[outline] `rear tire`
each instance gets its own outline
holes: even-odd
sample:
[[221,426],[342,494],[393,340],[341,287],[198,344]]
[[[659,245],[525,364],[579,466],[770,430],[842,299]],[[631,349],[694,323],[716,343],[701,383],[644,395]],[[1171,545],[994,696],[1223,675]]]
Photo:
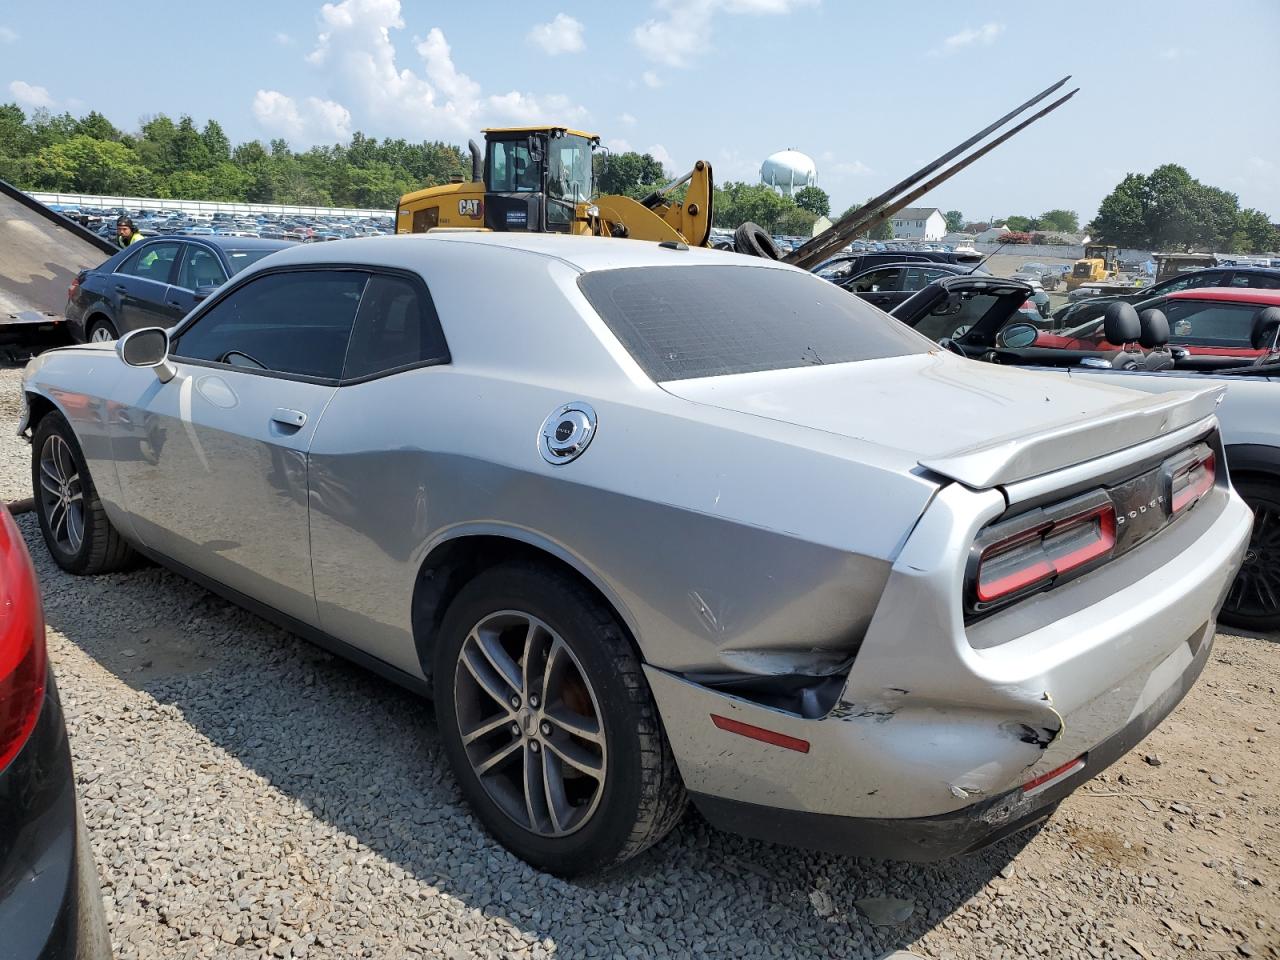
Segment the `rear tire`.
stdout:
[[1254,512],[1254,522],[1244,564],[1231,587],[1219,617],[1222,624],[1258,632],[1280,630],[1280,481],[1251,476],[1235,481],[1236,490]]
[[479,575],[459,592],[445,615],[434,653],[434,687],[436,712],[443,743],[460,788],[480,820],[500,843],[536,868],[568,878],[618,865],[665,837],[685,810],[686,794],[640,664],[613,612],[585,585],[540,566],[521,563],[498,566]]
[[118,339],[118,334],[114,326],[108,319],[98,319],[91,323],[87,331],[87,338],[89,342],[109,342]]
[[45,415],[36,426],[32,443],[32,479],[35,508],[47,548],[59,566],[71,574],[88,575],[117,571],[128,566],[137,558],[135,552],[109,521],[72,428],[60,413],[53,412]]

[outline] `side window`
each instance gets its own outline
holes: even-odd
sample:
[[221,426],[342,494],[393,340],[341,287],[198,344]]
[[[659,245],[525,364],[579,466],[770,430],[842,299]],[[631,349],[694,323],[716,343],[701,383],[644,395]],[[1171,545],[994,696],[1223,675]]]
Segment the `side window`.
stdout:
[[901,269],[893,268],[872,271],[855,280],[853,286],[854,291],[859,293],[892,291],[898,289],[897,285],[902,272]]
[[434,307],[424,288],[404,278],[378,275],[369,280],[359,307],[342,375],[343,380],[360,378],[415,364],[448,361],[449,355]]
[[1217,345],[1249,348],[1254,316],[1258,308],[1256,304],[1235,304],[1198,300],[1169,301],[1165,309],[1171,330],[1171,342],[1198,345]]
[[1280,275],[1257,272],[1241,272],[1235,274],[1231,282],[1231,286],[1261,289],[1280,289]]
[[946,275],[944,271],[919,268],[908,268],[905,272],[905,277],[901,289],[905,291],[917,291],[922,289],[931,282]]
[[117,273],[133,276],[166,284],[170,282],[171,271],[180,249],[180,242],[160,242],[145,244],[137,253],[130,257],[118,268]]
[[188,244],[185,257],[180,268],[176,285],[189,290],[219,286],[228,278],[216,255],[210,250],[197,244]]
[[174,357],[222,363],[244,368],[336,380],[340,378],[355,316],[369,275],[360,271],[312,270],[266,275],[251,280],[214,304],[180,335],[172,349]]
[[414,211],[412,217],[412,233],[423,233],[438,226],[439,216],[439,207],[428,207]]

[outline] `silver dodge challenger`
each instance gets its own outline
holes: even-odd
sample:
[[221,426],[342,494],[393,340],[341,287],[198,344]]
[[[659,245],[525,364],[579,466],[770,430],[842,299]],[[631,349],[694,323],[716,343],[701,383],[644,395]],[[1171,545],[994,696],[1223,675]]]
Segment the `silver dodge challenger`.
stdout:
[[148,557],[433,699],[442,741],[463,794],[498,841],[539,868],[569,876],[617,864],[661,839],[691,799],[713,823],[751,836],[868,856],[929,861],[969,851],[1045,818],[1060,799],[1132,747],[1179,703],[1208,658],[1218,609],[1242,559],[1252,515],[1229,485],[1215,413],[1221,389],[1150,394],[981,364],[953,354],[843,290],[793,267],[680,245],[521,234],[460,233],[363,239],[286,249],[236,276],[175,327],[44,353],[26,368],[21,432],[31,434],[33,491],[47,548],[65,571],[96,575]]

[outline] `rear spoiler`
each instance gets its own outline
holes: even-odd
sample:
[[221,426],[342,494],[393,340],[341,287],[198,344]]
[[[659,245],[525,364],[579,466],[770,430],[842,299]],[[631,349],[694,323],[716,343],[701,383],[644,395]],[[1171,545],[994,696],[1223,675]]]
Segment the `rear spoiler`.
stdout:
[[977,490],[1018,482],[1101,457],[1142,443],[1191,425],[1212,415],[1225,395],[1226,387],[1218,386],[1195,391],[1180,391],[1155,396],[1143,394],[1086,420],[1069,422],[1037,432],[1033,435],[999,438],[940,457],[919,461],[920,466]]

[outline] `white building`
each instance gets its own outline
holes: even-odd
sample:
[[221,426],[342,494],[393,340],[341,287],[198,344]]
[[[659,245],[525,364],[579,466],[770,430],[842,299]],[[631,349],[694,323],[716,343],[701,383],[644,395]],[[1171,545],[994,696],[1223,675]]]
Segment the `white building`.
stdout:
[[908,207],[895,214],[891,221],[895,239],[916,239],[930,241],[941,240],[947,231],[946,220],[939,208],[922,208]]
[[761,170],[761,183],[778,189],[784,196],[791,196],[806,186],[817,186],[817,174],[815,162],[806,155],[791,148],[773,154],[764,161]]

